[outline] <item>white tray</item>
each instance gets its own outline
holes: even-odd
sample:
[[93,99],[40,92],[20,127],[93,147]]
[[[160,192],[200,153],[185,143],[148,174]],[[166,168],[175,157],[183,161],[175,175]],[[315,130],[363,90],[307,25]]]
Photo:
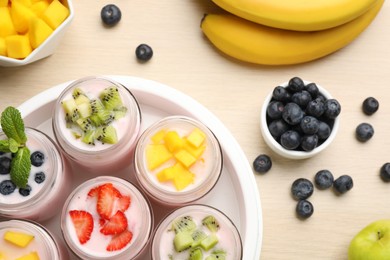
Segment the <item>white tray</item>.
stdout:
[[[192,98],[165,85],[152,81],[134,77],[124,76],[108,76],[129,88],[140,103],[142,114],[142,130],[162,117],[181,114],[195,118],[201,121],[211,129],[220,141],[223,150],[224,162],[222,175],[214,189],[205,197],[198,202],[213,206],[219,209],[231,218],[236,225],[241,235],[244,247],[243,260],[253,260],[260,259],[263,226],[261,204],[256,182],[251,168],[241,148],[226,127],[207,109]],[[19,108],[25,121],[26,126],[35,127],[42,130],[52,137],[51,120],[54,102],[61,92],[70,82],[67,82],[51,88],[37,95],[23,103]],[[43,224],[62,239],[60,228],[60,217],[56,216]],[[82,182],[85,178],[78,177],[74,181],[75,186]],[[160,217],[154,219],[157,223]],[[72,255],[71,260],[76,258]]]

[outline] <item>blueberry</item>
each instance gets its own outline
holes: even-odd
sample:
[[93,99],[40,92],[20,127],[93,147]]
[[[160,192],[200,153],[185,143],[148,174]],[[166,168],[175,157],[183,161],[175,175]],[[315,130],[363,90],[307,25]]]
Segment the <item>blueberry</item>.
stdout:
[[35,174],[34,179],[36,183],[40,184],[40,183],[44,182],[46,177],[44,172],[39,172]]
[[293,94],[291,98],[292,102],[296,103],[297,104],[302,108],[304,109],[312,99],[312,98],[309,92],[304,90],[303,91],[297,92]]
[[313,193],[314,189],[314,187],[311,181],[307,179],[303,178],[299,178],[294,181],[291,187],[292,196],[297,200],[301,200],[309,198]]
[[299,217],[303,219],[307,219],[308,218],[313,214],[314,210],[314,208],[311,202],[306,200],[300,200],[297,204],[296,208],[296,212],[298,216]]
[[119,8],[116,5],[112,4],[108,4],[101,9],[101,18],[104,24],[109,26],[113,26],[117,24],[121,19],[121,12]]
[[311,115],[317,117],[317,118],[321,116],[325,111],[325,106],[324,102],[319,99],[316,99],[311,101],[307,104],[305,112],[309,115]]
[[25,188],[19,188],[19,194],[25,197],[30,195],[31,190],[31,186],[27,185],[26,186]]
[[272,163],[271,159],[268,155],[262,154],[258,156],[257,156],[253,163],[254,170],[259,173],[264,173],[268,172],[271,168],[272,167]]
[[285,102],[289,102],[291,98],[291,94],[288,92],[286,88],[281,86],[276,86],[278,87],[275,87],[272,94],[272,98],[275,100]]
[[12,193],[13,193],[16,188],[16,185],[10,180],[5,180],[0,183],[0,193],[4,195],[8,195]]
[[362,105],[363,112],[367,115],[371,115],[375,113],[378,109],[379,108],[379,104],[378,100],[373,97],[369,97],[365,99]]
[[317,133],[317,137],[318,135],[319,139],[325,140],[326,139],[330,136],[331,132],[331,130],[330,126],[326,123],[322,121],[319,121],[319,127]]
[[145,44],[141,44],[136,48],[135,52],[137,59],[141,61],[147,61],[151,59],[153,55],[153,51],[151,47],[149,45]]
[[288,124],[293,125],[299,124],[303,117],[304,117],[304,113],[300,107],[300,106],[294,103],[290,102],[285,105],[282,116],[283,118]]
[[1,157],[0,160],[0,174],[3,175],[8,174],[10,173],[11,159],[7,157]]
[[333,185],[334,189],[341,194],[343,194],[353,188],[353,182],[352,178],[348,175],[343,175],[341,176],[335,180],[334,179]]
[[319,122],[315,117],[311,116],[304,116],[300,123],[300,126],[302,130],[305,134],[316,134],[319,128]]
[[380,176],[382,179],[382,180],[386,182],[390,182],[390,163],[386,163],[381,167],[380,172]]
[[306,135],[302,137],[301,142],[301,148],[305,151],[311,151],[315,149],[318,145],[318,136],[315,134],[311,135]]
[[267,114],[269,118],[273,119],[277,119],[282,118],[282,114],[284,109],[284,105],[282,102],[278,101],[272,101],[268,104],[267,109]]
[[329,188],[332,186],[334,179],[333,174],[328,170],[321,170],[317,172],[315,176],[314,181],[317,187],[318,188],[322,190]]
[[289,150],[292,150],[298,148],[301,142],[301,138],[300,134],[296,131],[292,130],[289,130],[287,131],[281,135],[280,140],[281,145],[285,148]]
[[304,89],[309,92],[312,98],[318,97],[316,96],[319,94],[319,90],[317,85],[314,83],[310,83],[306,85],[305,85]]
[[268,126],[268,128],[271,134],[274,138],[274,139],[278,141],[281,135],[286,132],[289,128],[288,124],[282,119],[276,119],[278,120],[273,120]]
[[374,129],[371,124],[366,123],[362,123],[358,125],[356,129],[356,137],[359,141],[364,142],[368,141],[369,140],[373,137],[374,133]]
[[335,99],[329,99],[325,101],[325,110],[324,114],[327,118],[332,119],[334,119],[340,114],[341,110],[341,106],[339,102]]
[[32,153],[30,157],[31,163],[33,165],[37,167],[41,166],[44,162],[45,161],[45,157],[43,153],[39,151],[36,151]]
[[287,89],[293,93],[298,92],[303,90],[305,86],[303,80],[301,78],[297,77],[294,77],[289,80],[287,88],[289,88]]

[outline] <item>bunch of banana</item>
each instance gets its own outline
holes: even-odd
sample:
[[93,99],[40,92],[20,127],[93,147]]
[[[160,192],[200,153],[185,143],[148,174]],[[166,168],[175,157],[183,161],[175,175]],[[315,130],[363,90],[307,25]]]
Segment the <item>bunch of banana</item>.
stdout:
[[323,57],[344,47],[356,38],[360,33],[364,31],[376,16],[382,7],[384,0],[314,0],[310,1],[304,0],[212,0],[231,13],[227,14],[206,14],[201,23],[201,28],[208,39],[220,50],[230,56],[243,61],[266,65],[281,65],[296,64],[311,61]]

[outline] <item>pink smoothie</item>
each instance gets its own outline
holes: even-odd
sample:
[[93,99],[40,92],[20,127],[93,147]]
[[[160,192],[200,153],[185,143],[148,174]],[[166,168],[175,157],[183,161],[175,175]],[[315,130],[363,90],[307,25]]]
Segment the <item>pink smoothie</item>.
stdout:
[[[27,141],[26,146],[29,148],[31,156],[34,152],[41,152],[44,157],[42,165],[31,165],[31,169],[28,180],[28,185],[31,189],[28,195],[24,196],[20,194],[20,188],[16,187],[12,193],[4,195],[0,193],[0,215],[7,217],[18,218],[26,218],[39,221],[48,219],[59,212],[58,204],[62,204],[65,200],[70,188],[71,181],[71,177],[66,160],[62,157],[53,141],[45,134],[37,130],[30,128],[26,128]],[[0,175],[0,182],[10,180],[10,174]],[[0,156],[4,158],[12,158],[11,153],[5,153]],[[0,136],[1,139],[6,136]]]
[[242,246],[240,236],[237,229],[228,217],[218,210],[214,208],[204,205],[190,205],[178,209],[166,217],[159,225],[152,242],[152,253],[153,259],[169,259],[168,256],[172,256],[175,259],[188,259],[189,250],[185,250],[182,252],[178,252],[175,250],[173,241],[176,233],[172,229],[172,222],[176,219],[186,216],[190,216],[195,223],[196,223],[197,229],[201,230],[208,235],[212,233],[206,226],[202,225],[202,220],[206,217],[211,215],[215,217],[219,224],[219,228],[216,234],[218,238],[218,243],[211,249],[207,251],[202,249],[203,259],[211,254],[215,250],[222,250],[226,252],[226,260],[237,260],[242,258]]
[[[104,259],[132,259],[142,251],[148,240],[152,229],[153,223],[152,214],[150,210],[148,202],[144,199],[141,193],[130,183],[121,179],[113,177],[99,177],[86,182],[78,187],[70,196],[64,207],[62,215],[62,228],[66,242],[73,251],[83,259],[97,259],[100,257],[107,257]],[[97,210],[98,196],[92,196],[87,194],[93,189],[107,183],[111,183],[116,190],[119,191],[121,196],[128,196],[131,200],[130,206],[123,212],[126,217],[128,225],[127,230],[132,233],[132,238],[130,242],[120,250],[108,251],[107,247],[114,237],[114,235],[106,235],[101,233],[101,228],[105,225],[101,223],[102,217]],[[81,244],[76,233],[76,230],[69,213],[72,210],[86,211],[92,215],[93,219],[93,230],[90,238],[86,243]],[[115,197],[115,202],[112,210],[113,214],[120,209],[118,200]]]

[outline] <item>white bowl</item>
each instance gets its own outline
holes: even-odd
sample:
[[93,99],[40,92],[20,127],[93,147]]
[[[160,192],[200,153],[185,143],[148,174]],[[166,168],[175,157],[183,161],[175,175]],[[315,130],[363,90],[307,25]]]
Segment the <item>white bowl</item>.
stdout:
[[[334,121],[333,127],[331,129],[331,133],[329,137],[321,144],[312,150],[311,151],[291,150],[284,148],[281,144],[276,141],[269,131],[267,121],[267,107],[272,98],[273,89],[270,94],[266,97],[261,110],[260,121],[260,127],[263,138],[267,145],[276,153],[286,158],[293,159],[304,159],[312,157],[318,154],[327,148],[332,142],[335,138],[337,134],[339,126],[340,120],[340,115]],[[329,100],[333,97],[330,94],[330,93],[316,83],[320,93]],[[281,86],[285,87],[289,84],[286,82],[280,85]],[[311,83],[310,81],[304,81],[304,85]]]
[[62,24],[55,29],[48,38],[29,54],[26,58],[22,59],[8,58],[10,57],[2,56],[0,54],[0,66],[7,67],[12,67],[25,65],[52,55],[56,50],[60,43],[60,42],[64,35],[66,30],[69,26],[74,17],[74,11],[72,3],[72,0],[64,0],[61,1],[64,5],[68,7],[69,11],[69,16],[64,20]]

